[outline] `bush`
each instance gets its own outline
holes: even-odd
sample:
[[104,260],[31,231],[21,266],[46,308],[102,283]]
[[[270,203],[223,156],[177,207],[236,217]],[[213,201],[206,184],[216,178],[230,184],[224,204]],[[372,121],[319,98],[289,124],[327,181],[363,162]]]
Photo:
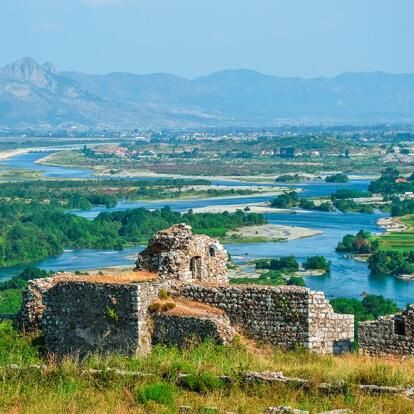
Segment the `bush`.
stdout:
[[278,259],[259,259],[255,261],[256,269],[261,269],[278,270],[286,272],[294,272],[298,271],[299,267],[297,260],[294,256],[284,256]]
[[373,274],[393,275],[408,274],[414,274],[414,252],[409,252],[405,253],[397,251],[376,251],[368,260],[368,266]]
[[158,297],[162,300],[166,300],[170,295],[168,291],[166,289],[162,288],[159,291]]
[[287,281],[287,285],[298,286],[305,286],[305,282],[303,277],[292,277]]
[[304,262],[303,267],[307,270],[322,270],[326,273],[330,271],[331,262],[327,260],[324,256],[311,256]]
[[372,197],[372,193],[365,191],[361,191],[350,189],[340,189],[331,195],[331,200],[340,199],[361,198],[368,198]]
[[379,245],[378,240],[372,240],[372,233],[365,231],[361,230],[355,235],[348,234],[344,236],[342,242],[339,242],[336,248],[337,251],[342,252],[347,252],[361,254],[367,254],[375,252],[378,248]]
[[205,393],[211,392],[216,390],[223,389],[226,385],[223,380],[222,380],[216,376],[210,374],[205,372],[196,375],[192,375],[192,374],[181,377],[181,384],[185,387],[194,392]]
[[331,183],[345,183],[349,181],[349,179],[347,175],[343,173],[340,173],[329,176],[328,175],[325,179],[326,182]]
[[174,402],[174,397],[176,390],[174,386],[166,383],[156,383],[152,384],[147,384],[140,387],[138,389],[136,392],[136,397],[137,401],[144,404],[152,401],[160,404],[169,405]]
[[315,210],[328,212],[333,210],[332,204],[329,202],[324,202],[319,205],[316,205],[313,200],[305,199],[301,199],[299,203],[299,205],[302,209],[309,210]]
[[282,208],[286,208],[295,207],[298,205],[299,199],[298,194],[294,191],[290,192],[284,193],[280,195],[275,199],[271,201],[271,207]]
[[22,294],[21,290],[17,289],[6,290],[0,291],[0,314],[16,314],[20,309],[22,301]]
[[346,298],[336,298],[331,300],[330,302],[333,308],[336,313],[351,314],[355,315],[355,322],[377,319],[380,316],[394,314],[399,310],[395,302],[384,298],[381,294],[380,296],[374,295],[367,295],[361,300]]
[[169,310],[174,309],[176,306],[176,304],[172,302],[168,302],[164,304],[163,303],[161,310],[165,312]]
[[155,313],[161,310],[161,304],[157,302],[153,303],[148,306],[148,311],[151,313]]

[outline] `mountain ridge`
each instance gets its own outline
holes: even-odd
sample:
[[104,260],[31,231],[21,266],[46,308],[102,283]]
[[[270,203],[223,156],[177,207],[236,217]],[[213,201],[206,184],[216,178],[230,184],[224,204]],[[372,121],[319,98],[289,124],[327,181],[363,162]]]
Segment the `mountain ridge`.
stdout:
[[141,75],[124,72],[116,72],[100,75],[89,74],[73,71],[58,71],[54,64],[49,62],[42,65],[32,58],[27,57],[0,68],[0,126],[9,128],[30,127],[46,128],[76,126],[100,128],[128,128],[142,126],[178,127],[189,126],[252,125],[269,125],[282,122],[406,122],[414,120],[414,74],[391,74],[379,71],[354,73],[346,72],[330,78],[326,77],[308,78],[272,76],[248,69],[229,69],[190,79],[166,73],[156,73]]

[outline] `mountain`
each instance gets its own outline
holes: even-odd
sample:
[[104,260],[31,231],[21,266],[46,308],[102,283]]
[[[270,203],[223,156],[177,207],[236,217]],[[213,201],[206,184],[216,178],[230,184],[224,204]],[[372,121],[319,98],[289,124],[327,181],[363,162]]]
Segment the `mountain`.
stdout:
[[404,122],[414,120],[414,74],[389,74],[381,72],[357,73],[347,73],[331,78],[324,77],[311,79],[289,78],[265,75],[251,70],[227,70],[191,80],[168,74],[135,75],[128,73],[113,73],[105,75],[95,75],[76,72],[59,72],[51,62],[41,65],[31,58],[23,58],[0,69],[0,126],[13,128],[22,127],[48,128],[76,126],[99,128],[130,128],[138,126],[155,126],[170,127],[224,125],[268,125],[284,121],[345,123],[350,122]]

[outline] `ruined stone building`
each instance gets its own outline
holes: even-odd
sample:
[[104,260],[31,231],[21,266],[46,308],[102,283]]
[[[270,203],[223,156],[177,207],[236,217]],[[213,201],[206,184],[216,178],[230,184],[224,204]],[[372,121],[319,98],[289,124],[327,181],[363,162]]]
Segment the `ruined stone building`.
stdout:
[[136,264],[136,270],[144,270],[157,273],[161,281],[170,282],[178,281],[185,282],[197,281],[222,282],[227,282],[227,266],[228,256],[226,251],[222,245],[217,241],[205,235],[193,235],[191,227],[184,224],[178,224],[166,230],[158,232],[150,241],[147,248],[139,254]]
[[[48,350],[59,355],[74,354],[83,355],[92,352],[108,353],[113,351],[134,354],[147,352],[154,343],[184,346],[187,340],[194,337],[200,340],[211,338],[218,343],[228,344],[237,333],[284,348],[292,348],[298,345],[317,353],[340,353],[349,351],[354,338],[354,316],[336,314],[322,293],[301,287],[287,286],[229,285],[227,277],[227,253],[219,242],[204,235],[193,235],[189,226],[180,224],[157,233],[143,252],[139,254],[135,271],[93,276],[81,276],[65,273],[50,278],[31,281],[25,294],[19,320],[24,330],[42,329]],[[168,287],[168,298],[165,290],[160,293],[160,288]]]
[[393,315],[379,317],[377,320],[364,322],[360,323],[358,328],[359,342],[361,352],[370,355],[414,355],[414,305],[409,305],[404,312]]

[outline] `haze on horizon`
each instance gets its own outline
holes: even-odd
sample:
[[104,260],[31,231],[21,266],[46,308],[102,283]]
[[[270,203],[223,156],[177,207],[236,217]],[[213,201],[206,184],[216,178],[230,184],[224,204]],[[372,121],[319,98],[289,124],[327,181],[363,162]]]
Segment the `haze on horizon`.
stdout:
[[0,0],[0,36],[2,40],[0,67],[23,56],[32,56],[39,61],[52,61],[60,69],[91,73],[128,72],[139,74],[165,72],[191,78],[226,69],[247,68],[273,75],[306,77],[333,76],[343,72],[383,71],[394,73],[414,73],[414,27],[411,22],[414,11],[414,2],[410,0],[363,0],[339,0],[335,1],[323,0],[249,0],[60,0]]

